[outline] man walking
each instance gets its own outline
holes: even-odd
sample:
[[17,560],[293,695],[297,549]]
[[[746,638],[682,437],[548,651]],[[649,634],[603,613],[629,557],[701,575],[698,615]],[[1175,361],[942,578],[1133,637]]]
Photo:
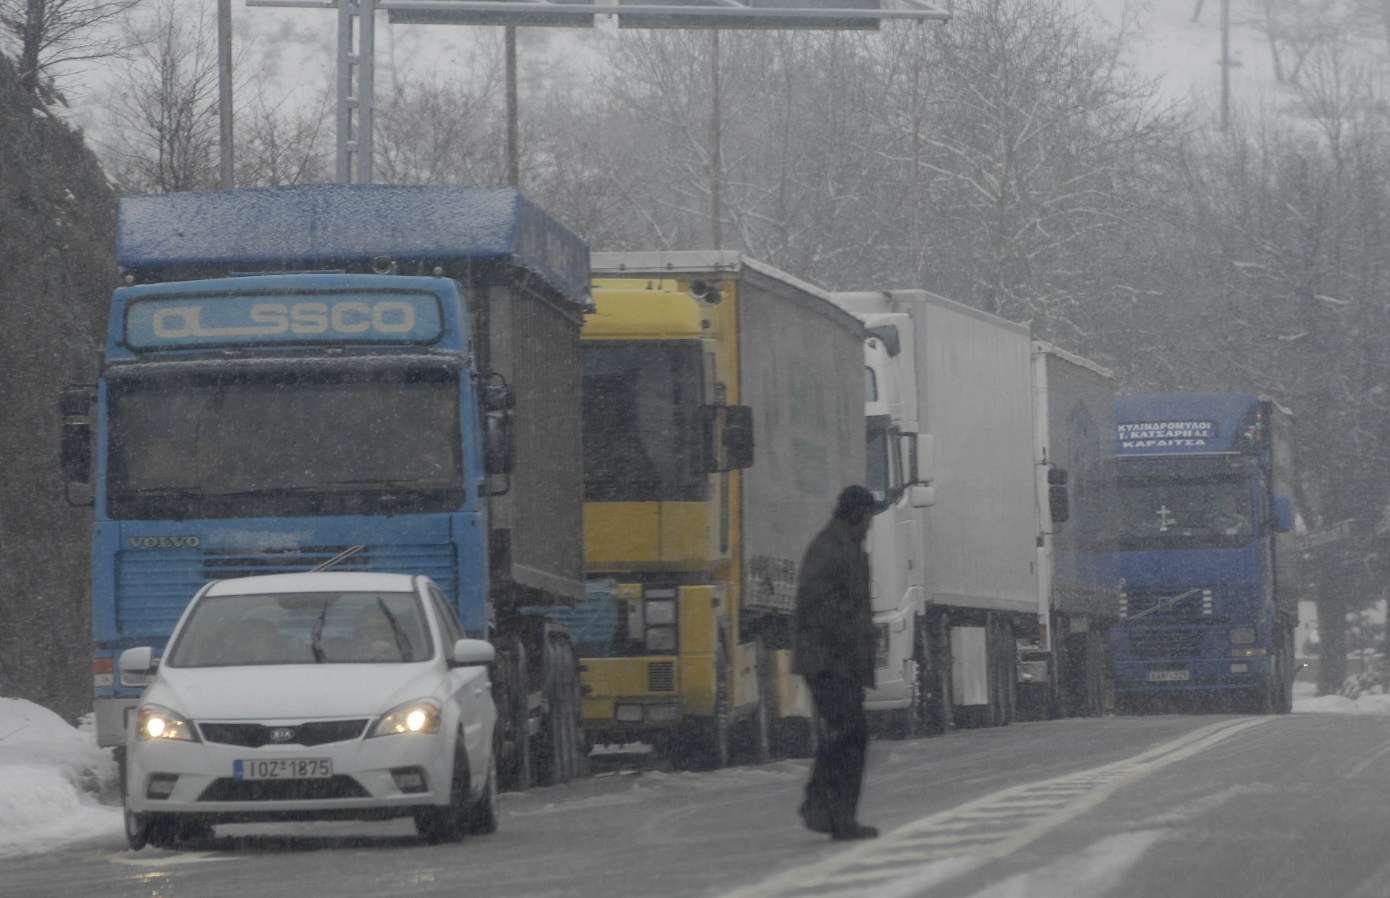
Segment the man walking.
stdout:
[[805,677],[824,728],[799,814],[810,830],[830,834],[835,841],[876,838],[878,829],[857,823],[857,807],[861,790],[868,739],[867,719],[863,707],[864,689],[873,685],[876,635],[873,627],[868,559],[862,545],[872,518],[875,502],[869,490],[854,484],[841,491],[831,521],[817,534],[806,551],[798,576],[792,671]]

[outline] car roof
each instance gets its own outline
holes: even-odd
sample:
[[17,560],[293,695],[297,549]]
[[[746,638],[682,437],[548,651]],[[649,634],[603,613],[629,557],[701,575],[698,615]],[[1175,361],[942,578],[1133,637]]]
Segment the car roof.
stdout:
[[357,572],[307,572],[256,576],[217,581],[209,587],[207,594],[215,596],[249,594],[312,592],[414,592],[414,576],[404,574]]

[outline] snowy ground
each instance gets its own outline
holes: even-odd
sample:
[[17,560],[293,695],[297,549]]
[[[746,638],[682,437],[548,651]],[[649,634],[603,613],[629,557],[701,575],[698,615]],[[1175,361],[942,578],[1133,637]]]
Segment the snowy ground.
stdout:
[[[44,852],[59,847],[83,844],[115,847],[124,845],[122,818],[115,787],[115,765],[108,750],[97,748],[91,726],[73,727],[45,708],[22,700],[0,698],[0,859]],[[1364,695],[1353,701],[1339,696],[1314,697],[1312,683],[1298,683],[1294,707],[1296,713],[1390,714],[1390,694]]]

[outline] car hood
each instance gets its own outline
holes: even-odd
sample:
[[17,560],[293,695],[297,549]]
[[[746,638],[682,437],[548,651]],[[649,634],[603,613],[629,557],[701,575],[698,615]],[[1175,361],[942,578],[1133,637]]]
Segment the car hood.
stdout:
[[[410,664],[359,664],[281,665],[224,668],[162,669],[143,697],[143,701],[163,705],[194,720],[291,719],[373,717],[402,702],[441,693],[445,672],[433,663]],[[476,675],[485,675],[480,667]]]

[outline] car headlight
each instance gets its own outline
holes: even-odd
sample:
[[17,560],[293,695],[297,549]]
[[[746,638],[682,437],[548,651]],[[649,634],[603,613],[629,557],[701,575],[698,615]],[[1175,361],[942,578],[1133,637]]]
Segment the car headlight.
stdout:
[[441,709],[439,703],[433,700],[421,699],[402,704],[390,710],[379,719],[368,733],[369,737],[403,734],[432,734],[440,731]]
[[201,741],[194,726],[177,712],[159,705],[150,704],[139,707],[137,714],[137,736],[140,741],[165,740],[196,742]]

